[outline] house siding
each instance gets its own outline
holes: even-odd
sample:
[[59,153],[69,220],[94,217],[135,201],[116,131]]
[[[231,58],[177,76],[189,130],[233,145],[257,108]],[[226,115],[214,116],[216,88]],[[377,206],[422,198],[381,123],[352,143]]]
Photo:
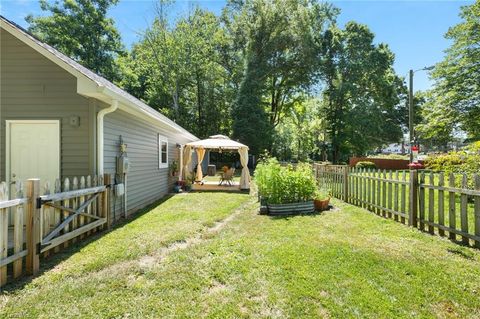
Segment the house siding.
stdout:
[[[61,165],[60,170],[61,178],[92,174],[94,169],[91,158],[91,150],[93,146],[90,130],[89,108],[90,100],[76,93],[77,82],[76,78],[4,30],[0,28],[0,71],[1,75],[0,80],[0,180],[6,180],[6,140],[6,120],[25,119],[55,119],[60,120],[61,130],[60,135]],[[69,125],[69,119],[72,115],[80,117],[80,126],[74,127]]]
[[[0,91],[0,180],[6,180],[5,153],[6,120],[23,119],[60,119],[61,178],[95,174],[96,120],[97,111],[108,106],[99,100],[82,96],[77,93],[77,78],[72,75],[3,29],[0,29],[1,78]],[[120,135],[128,146],[127,151],[130,162],[130,169],[127,180],[127,204],[129,213],[142,208],[166,195],[172,186],[173,180],[169,176],[169,168],[158,168],[158,134],[167,137],[169,144],[168,154],[169,163],[179,159],[179,150],[176,145],[190,142],[188,135],[177,131],[162,122],[137,116],[118,108],[115,112],[106,115],[104,121],[104,172],[115,176],[116,168],[116,157],[120,155],[119,148]],[[112,196],[112,212],[117,218],[123,215],[122,204],[124,198]],[[80,117],[80,126],[76,127],[69,125],[70,116]]]
[[[131,165],[127,177],[127,208],[128,212],[137,210],[165,196],[170,190],[172,181],[169,177],[169,168],[159,168],[158,134],[168,138],[168,157],[169,165],[173,160],[179,161],[179,150],[175,145],[189,143],[187,139],[180,134],[172,132],[160,123],[156,124],[141,119],[121,110],[105,115],[104,124],[104,172],[115,176],[116,170],[116,159],[119,155],[120,135],[127,146],[127,154]],[[114,213],[116,218],[123,214],[122,202],[124,198],[112,196],[112,214]]]

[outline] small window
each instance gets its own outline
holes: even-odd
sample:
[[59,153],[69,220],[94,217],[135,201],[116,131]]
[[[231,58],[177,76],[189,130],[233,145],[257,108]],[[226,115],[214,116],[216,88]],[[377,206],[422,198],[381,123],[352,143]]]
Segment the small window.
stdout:
[[165,136],[158,135],[158,140],[159,160],[159,168],[164,168],[168,167],[168,140]]

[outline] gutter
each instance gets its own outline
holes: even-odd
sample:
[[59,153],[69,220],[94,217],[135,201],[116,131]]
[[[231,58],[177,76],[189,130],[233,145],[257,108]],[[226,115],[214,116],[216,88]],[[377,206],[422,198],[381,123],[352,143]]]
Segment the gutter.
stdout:
[[110,107],[100,110],[97,115],[97,172],[99,176],[103,176],[104,172],[104,116],[109,113],[111,113],[118,109],[118,100],[113,99],[111,103]]

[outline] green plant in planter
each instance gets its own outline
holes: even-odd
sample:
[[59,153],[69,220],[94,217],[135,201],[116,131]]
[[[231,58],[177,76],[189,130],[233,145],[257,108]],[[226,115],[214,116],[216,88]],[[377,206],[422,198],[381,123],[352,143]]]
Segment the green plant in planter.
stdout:
[[170,163],[170,171],[173,177],[174,175],[175,177],[175,175],[178,171],[178,162],[175,160]]
[[316,200],[322,200],[326,199],[330,197],[327,191],[319,189],[317,189],[315,193],[314,198]]
[[269,158],[258,164],[254,175],[259,194],[266,199],[269,204],[282,204],[302,202],[313,200],[317,189],[316,182],[311,165],[304,163],[300,163],[294,168],[290,165],[282,167],[275,158]]

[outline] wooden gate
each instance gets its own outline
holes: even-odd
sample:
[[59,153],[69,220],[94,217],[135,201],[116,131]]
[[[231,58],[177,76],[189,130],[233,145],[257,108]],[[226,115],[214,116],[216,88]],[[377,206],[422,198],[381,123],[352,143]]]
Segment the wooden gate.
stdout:
[[71,243],[83,238],[99,230],[110,227],[109,197],[110,187],[110,174],[99,177],[74,177],[71,184],[69,178],[64,179],[63,192],[59,179],[55,184],[55,188],[52,193],[48,182],[44,187],[44,195],[40,194],[40,179],[31,179],[26,182],[26,191],[24,196],[22,183],[18,181],[16,199],[8,200],[8,190],[5,182],[0,183],[0,286],[4,286],[9,276],[13,279],[19,277],[23,271],[23,263],[25,259],[25,273],[32,276],[37,273],[39,269],[40,257],[59,251],[61,245],[65,248]]

